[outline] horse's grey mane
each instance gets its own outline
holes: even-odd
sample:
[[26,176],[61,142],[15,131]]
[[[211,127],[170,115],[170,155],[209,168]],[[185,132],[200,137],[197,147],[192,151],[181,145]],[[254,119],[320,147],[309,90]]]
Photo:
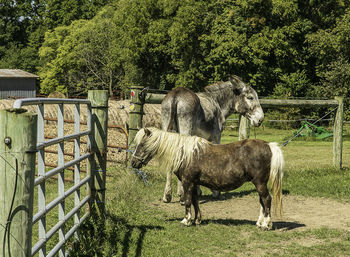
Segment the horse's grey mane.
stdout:
[[221,92],[225,90],[230,90],[231,92],[233,88],[241,88],[245,86],[245,84],[240,78],[236,76],[232,76],[230,81],[220,81],[213,84],[207,85],[209,86],[204,87],[204,92],[211,93],[209,94],[214,94],[218,92]]
[[223,81],[219,81],[217,82],[216,82],[212,84],[208,85],[204,87],[204,91],[210,92],[214,91],[219,90],[222,88],[223,84],[228,83]]
[[225,81],[227,82],[220,82],[210,85],[209,85],[204,88],[204,92],[200,92],[199,94],[213,96],[211,97],[217,98],[217,101],[222,102],[220,99],[222,98],[226,99],[226,97],[229,97],[233,95],[234,94],[232,89],[234,88],[230,81]]

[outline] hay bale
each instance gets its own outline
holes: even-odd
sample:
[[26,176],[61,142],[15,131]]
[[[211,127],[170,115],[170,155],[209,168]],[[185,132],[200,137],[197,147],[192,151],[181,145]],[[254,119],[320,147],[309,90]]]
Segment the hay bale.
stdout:
[[48,96],[48,98],[67,98],[62,92],[54,91],[56,92],[51,92]]
[[[109,117],[109,124],[119,125],[127,128],[129,121],[130,101],[126,100],[119,101],[115,101],[111,100],[113,101],[109,101],[109,109],[108,113]],[[160,128],[161,126],[161,106],[156,104],[145,104],[144,108],[143,125],[144,127],[148,127],[152,126]]]
[[[114,127],[108,129],[108,149],[107,158],[113,161],[108,163],[111,165],[115,162],[123,163],[126,158],[126,151],[118,151],[118,147],[126,147],[128,138],[127,132],[124,128],[128,127],[129,120],[130,102],[127,100],[120,101],[110,100],[109,103],[108,115],[109,115],[108,125],[117,125],[123,128]],[[57,137],[57,121],[53,121],[57,118],[57,104],[49,104],[44,106],[44,117],[51,120],[45,122],[44,133],[46,139]],[[160,128],[161,124],[161,109],[160,105],[150,104],[146,104],[144,108],[143,126],[152,126]],[[64,106],[64,119],[72,121],[74,120],[74,105],[68,104]],[[51,153],[45,153],[45,162],[52,165],[57,165],[57,154]],[[14,100],[0,100],[0,109],[7,109],[13,107]],[[64,135],[74,134],[74,124],[69,123],[65,123],[64,128]],[[65,142],[65,153],[73,154],[74,150],[74,146],[73,142]],[[80,111],[81,117],[80,122],[86,122],[87,118],[86,105],[82,105]],[[37,113],[37,106],[24,106],[24,108],[33,113]],[[86,141],[86,137],[82,138],[81,150],[81,154],[86,153],[86,144],[82,143]],[[49,150],[57,152],[57,145],[46,148]],[[65,160],[66,162],[72,160],[73,157],[66,155]],[[86,130],[86,125],[81,125],[81,131]]]
[[[109,103],[108,116],[109,114],[109,124],[118,125],[124,127],[128,126],[130,106],[130,100],[124,100],[120,101],[110,100]],[[161,126],[161,106],[156,104],[146,104],[144,107],[143,126],[147,127],[152,126],[160,128]],[[57,119],[57,105],[53,105],[45,105],[44,112],[45,118]],[[64,118],[67,120],[74,120],[74,105],[70,104],[66,104],[64,107]],[[0,109],[12,108],[14,100],[0,100]],[[86,105],[82,105],[80,110],[81,114],[81,121],[85,123],[87,119],[86,110]],[[24,108],[32,112],[36,113],[37,111],[35,106],[24,106]]]

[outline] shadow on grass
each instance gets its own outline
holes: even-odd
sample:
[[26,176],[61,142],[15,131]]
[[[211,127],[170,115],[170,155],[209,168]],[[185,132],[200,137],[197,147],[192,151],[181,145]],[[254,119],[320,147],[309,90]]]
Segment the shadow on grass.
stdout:
[[290,222],[276,221],[278,222],[273,222],[273,228],[276,230],[291,230],[302,227],[306,227],[306,225],[301,223],[294,222]]
[[[248,195],[257,193],[258,192],[254,189],[250,190],[247,190],[235,192],[236,191],[230,192],[221,192],[220,196],[218,197],[214,197],[211,195],[202,195],[199,200],[200,202],[200,204],[204,204],[208,202],[215,201],[223,201],[234,198],[241,198]],[[285,195],[291,194],[290,193],[290,191],[288,190],[282,190],[282,194]]]
[[200,204],[202,204],[213,201],[223,201],[234,198],[241,198],[241,197],[249,195],[253,193],[257,193],[255,189],[251,190],[247,190],[236,192],[235,191],[231,192],[221,192],[220,196],[218,197],[214,197],[211,195],[202,195],[200,198]]
[[[228,226],[232,226],[249,225],[256,226],[256,221],[249,220],[243,219],[205,219],[207,220],[202,220],[201,224],[198,226],[206,226],[210,224],[218,224]],[[306,225],[301,223],[295,222],[291,222],[275,221],[277,222],[273,222],[273,230],[282,230],[284,231],[291,230],[302,227],[305,227]],[[179,222],[183,219],[167,219],[167,221],[179,221]]]
[[[212,219],[208,220],[203,220],[201,224],[201,225],[216,224],[220,224],[230,226],[249,225],[256,225],[256,221],[249,220],[243,219]],[[302,227],[305,227],[305,224],[303,224],[295,222],[288,222],[276,221],[278,222],[273,222],[273,230],[291,230]]]
[[[161,226],[145,225],[130,225],[127,220],[108,214],[106,216],[106,223],[104,224],[100,222],[93,223],[91,219],[84,223],[80,231],[79,241],[74,243],[71,248],[70,256],[92,256],[109,256],[117,254],[121,256],[130,256],[130,245],[134,248],[136,247],[134,257],[141,256],[144,238],[147,232],[151,230],[162,230],[165,228]],[[135,240],[135,234],[137,235]]]

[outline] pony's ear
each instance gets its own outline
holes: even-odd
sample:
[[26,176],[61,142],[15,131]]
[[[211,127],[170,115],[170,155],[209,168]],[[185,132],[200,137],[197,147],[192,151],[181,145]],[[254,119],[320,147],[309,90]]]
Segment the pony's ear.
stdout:
[[149,129],[145,128],[144,127],[144,131],[146,136],[150,136],[151,135],[151,131]]

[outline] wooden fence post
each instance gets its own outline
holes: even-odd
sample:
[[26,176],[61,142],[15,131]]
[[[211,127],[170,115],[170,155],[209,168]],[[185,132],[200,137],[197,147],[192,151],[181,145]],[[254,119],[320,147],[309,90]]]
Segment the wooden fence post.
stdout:
[[248,119],[241,115],[239,115],[239,140],[241,140],[248,139],[250,136],[250,121]]
[[342,149],[343,141],[342,137],[343,129],[343,118],[344,98],[342,97],[334,97],[336,98],[334,99],[338,101],[338,108],[336,114],[334,125],[333,142],[333,161],[334,167],[338,168],[338,169],[342,168]]
[[6,110],[0,110],[0,225],[1,257],[10,256],[22,257],[31,256],[32,240],[33,197],[34,193],[34,187],[37,132],[37,115],[29,113],[24,109],[8,109]]
[[128,143],[129,147],[133,140],[138,130],[142,128],[143,107],[144,101],[141,96],[140,98],[140,92],[142,91],[143,87],[137,86],[136,86],[129,88],[131,89],[131,93],[129,119]]
[[91,149],[94,154],[90,161],[90,168],[89,168],[92,179],[90,186],[92,199],[91,208],[92,215],[97,215],[97,217],[103,219],[105,215],[105,201],[106,179],[107,148],[108,120],[108,90],[92,90],[88,92],[88,98],[91,102],[92,114],[92,132],[93,136],[90,138],[91,144]]

